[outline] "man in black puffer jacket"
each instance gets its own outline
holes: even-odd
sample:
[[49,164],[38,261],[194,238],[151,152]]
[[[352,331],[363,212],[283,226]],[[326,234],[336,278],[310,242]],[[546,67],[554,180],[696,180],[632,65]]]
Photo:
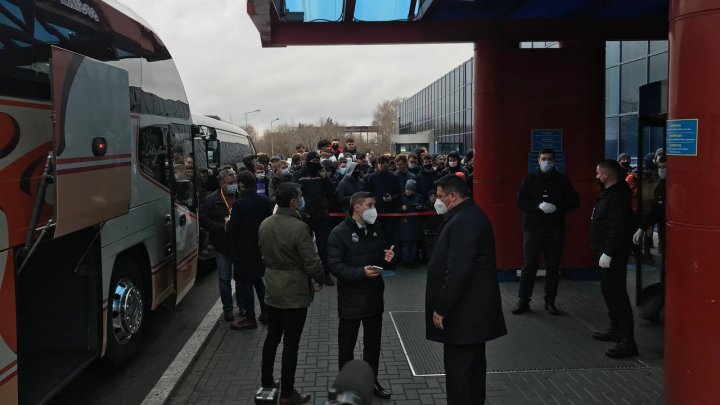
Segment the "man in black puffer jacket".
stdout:
[[320,162],[320,155],[316,152],[309,152],[307,156],[305,165],[292,176],[292,182],[299,184],[306,204],[302,210],[307,216],[305,221],[308,225],[315,236],[315,243],[326,273],[325,284],[331,286],[335,284],[327,271],[327,261],[326,246],[329,230],[329,222],[328,199],[334,197],[334,189],[330,180],[326,175],[320,173],[322,166]]
[[360,325],[362,322],[364,330],[363,359],[370,364],[376,377],[374,390],[375,396],[389,400],[391,393],[380,385],[377,380],[379,364],[382,325],[384,282],[382,278],[382,267],[394,259],[393,246],[386,250],[381,226],[375,225],[377,214],[374,197],[368,192],[360,192],[353,195],[350,201],[352,216],[348,217],[332,231],[328,240],[328,265],[331,272],[338,279],[338,302],[339,328],[338,332],[339,350],[339,368],[352,359]]

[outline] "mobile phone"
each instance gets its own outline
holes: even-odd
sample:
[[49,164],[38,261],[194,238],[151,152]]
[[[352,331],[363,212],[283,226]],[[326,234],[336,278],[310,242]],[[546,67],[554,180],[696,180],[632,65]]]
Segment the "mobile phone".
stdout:
[[373,269],[377,271],[382,273],[382,271],[385,270],[381,267],[377,266],[369,266]]

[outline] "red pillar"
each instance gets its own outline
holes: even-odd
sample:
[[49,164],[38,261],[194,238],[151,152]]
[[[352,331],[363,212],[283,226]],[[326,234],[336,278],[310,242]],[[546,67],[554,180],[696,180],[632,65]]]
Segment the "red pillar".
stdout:
[[666,275],[665,396],[667,404],[715,404],[720,396],[720,275],[720,188],[717,183],[720,172],[720,65],[720,1],[698,0],[693,1],[671,0],[669,91],[669,119],[698,119],[698,155],[694,157],[668,156],[667,247]]
[[520,269],[522,261],[522,213],[516,204],[516,193],[521,181],[528,173],[528,154],[531,149],[531,129],[563,129],[563,151],[566,157],[566,170],[581,198],[581,206],[567,216],[567,238],[562,264],[564,268],[588,268],[597,265],[589,246],[589,218],[597,193],[594,178],[596,164],[604,157],[604,47],[602,42],[584,41],[563,44],[562,49],[520,49],[517,41],[486,40],[475,43],[473,124],[475,157],[474,172],[474,199],[490,217],[495,232],[497,264],[500,269]]

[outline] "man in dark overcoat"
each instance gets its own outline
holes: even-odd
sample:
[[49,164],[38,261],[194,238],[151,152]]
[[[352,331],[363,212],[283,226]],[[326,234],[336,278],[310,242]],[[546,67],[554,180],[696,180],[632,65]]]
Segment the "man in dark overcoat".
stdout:
[[245,317],[231,324],[231,328],[237,330],[258,328],[255,313],[255,296],[253,289],[257,295],[261,310],[260,321],[265,323],[265,306],[264,302],[265,288],[262,278],[265,273],[265,265],[263,261],[258,242],[258,233],[259,227],[263,220],[271,215],[273,207],[268,197],[256,193],[256,178],[253,173],[246,171],[238,173],[238,183],[240,187],[240,196],[235,200],[230,218],[227,224],[227,229],[233,240],[232,254],[235,271],[234,275],[238,286],[245,311]]
[[494,235],[491,224],[483,211],[471,200],[464,180],[452,174],[438,180],[435,210],[444,217],[444,221],[437,233],[428,265],[426,292],[426,339],[444,344],[444,358],[448,405],[484,404],[486,389],[485,377],[486,371],[485,343],[506,334],[506,328],[502,310],[496,269]]

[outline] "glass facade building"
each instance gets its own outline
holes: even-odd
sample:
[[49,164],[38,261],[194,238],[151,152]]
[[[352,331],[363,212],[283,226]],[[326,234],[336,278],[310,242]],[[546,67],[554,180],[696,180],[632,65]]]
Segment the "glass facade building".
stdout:
[[[638,151],[638,129],[639,87],[647,83],[668,79],[668,41],[610,41],[606,43],[605,156],[613,159],[624,151],[635,157]],[[472,104],[473,60],[471,58],[419,92],[403,101],[398,108],[399,134],[414,134],[432,130],[436,153],[446,154],[456,149],[463,154],[473,147],[472,126]],[[644,151],[652,151],[663,146],[663,131],[654,127],[645,139]],[[537,48],[558,47],[558,42],[522,42],[520,48]]]
[[399,134],[414,134],[432,130],[435,145],[434,150],[438,153],[446,154],[456,150],[463,154],[472,147],[472,100],[473,58],[457,67],[419,92],[403,101],[398,108],[398,123]]
[[[605,145],[606,158],[615,159],[619,154],[625,152],[636,158],[638,152],[638,131],[639,87],[648,83],[668,79],[668,41],[608,41],[606,45],[606,60]],[[663,146],[663,134],[661,129],[655,128],[652,133],[644,135],[645,143],[643,150],[652,151]]]

